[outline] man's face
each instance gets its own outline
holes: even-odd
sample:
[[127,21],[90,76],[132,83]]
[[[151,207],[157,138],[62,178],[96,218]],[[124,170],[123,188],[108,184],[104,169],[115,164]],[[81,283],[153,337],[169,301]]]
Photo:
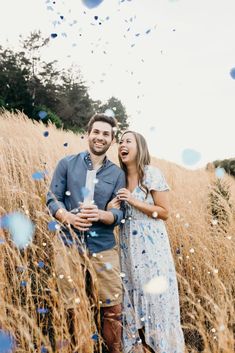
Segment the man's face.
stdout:
[[92,129],[89,135],[88,136],[88,142],[90,150],[90,152],[94,154],[95,155],[102,155],[106,153],[106,152],[109,148],[112,142],[112,129],[111,125],[105,122],[98,121],[93,124]]

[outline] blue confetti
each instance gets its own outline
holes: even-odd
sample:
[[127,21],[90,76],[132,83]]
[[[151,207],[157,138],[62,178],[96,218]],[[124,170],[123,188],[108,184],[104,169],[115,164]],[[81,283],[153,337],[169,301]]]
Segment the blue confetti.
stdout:
[[149,34],[151,31],[151,29],[149,29],[144,33]]
[[230,76],[233,77],[231,78],[235,80],[235,67],[230,70]]
[[90,8],[94,8],[100,5],[103,1],[104,0],[82,0],[83,3],[86,7],[92,9]]
[[39,111],[38,115],[40,119],[44,120],[43,119],[45,118],[47,118],[45,117],[49,114],[45,111]]
[[111,300],[110,299],[106,299],[106,304],[110,304],[111,302]]
[[94,231],[90,231],[89,233],[91,237],[98,237],[98,234]]
[[32,178],[35,180],[40,180],[44,179],[45,173],[43,172],[37,171],[39,172],[36,172],[32,174]]
[[43,268],[45,264],[44,263],[43,261],[39,261],[38,263],[38,267],[41,268]]
[[44,137],[48,137],[49,136],[49,132],[48,131],[44,131],[43,134]]
[[53,39],[57,37],[58,36],[57,33],[51,33],[51,38],[53,38]]
[[154,242],[152,237],[150,236],[148,236],[149,239],[154,246]]
[[64,18],[63,14],[62,16],[61,14],[60,19],[63,20]]
[[12,239],[15,244],[15,245],[21,249],[25,248],[32,240],[35,228],[33,223],[32,222],[28,217],[21,213],[17,212],[13,212],[5,216],[4,227],[5,228],[10,232]]
[[49,312],[50,311],[46,308],[38,308],[37,311],[39,314],[45,314]]
[[0,353],[8,353],[12,352],[15,347],[15,341],[13,337],[10,333],[3,331],[5,330],[0,329]]
[[182,153],[182,158],[183,162],[185,165],[189,165],[191,166],[197,163],[201,158],[201,154],[199,152],[192,149],[184,149]]
[[55,230],[59,229],[60,225],[59,227],[59,223],[53,220],[54,221],[50,221],[48,224],[48,230],[51,231],[57,231]]
[[81,191],[84,198],[85,198],[90,194],[90,190],[87,188],[86,187],[82,187]]
[[27,282],[25,281],[21,281],[20,284],[22,287],[26,287],[27,286]]
[[63,144],[65,148],[66,147],[68,146],[68,143],[65,143]]
[[47,353],[48,351],[46,347],[45,346],[41,346],[41,353]]
[[97,341],[99,337],[97,333],[96,333],[94,334],[93,334],[91,338],[95,341]]
[[137,235],[138,234],[137,230],[133,230],[132,233],[133,235]]
[[217,178],[223,178],[225,174],[225,169],[220,167],[218,167],[217,169],[216,167],[215,173]]

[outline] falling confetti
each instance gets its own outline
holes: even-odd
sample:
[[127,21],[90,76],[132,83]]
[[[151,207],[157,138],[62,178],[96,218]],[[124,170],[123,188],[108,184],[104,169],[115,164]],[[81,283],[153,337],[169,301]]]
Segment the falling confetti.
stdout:
[[46,118],[47,114],[48,115],[46,111],[39,111],[38,115],[41,120],[42,118],[42,120]]
[[230,76],[233,77],[231,78],[235,80],[235,67],[230,70]]
[[44,266],[44,262],[43,261],[39,261],[38,263],[38,267],[41,268],[45,267]]
[[113,110],[111,109],[106,109],[104,113],[106,116],[114,118],[115,116],[115,114]]
[[157,276],[159,277],[155,277],[149,281],[149,282],[145,284],[144,289],[145,292],[147,293],[154,294],[158,294],[162,293],[166,291],[168,287],[168,284],[166,278],[162,276]]
[[48,137],[49,136],[49,132],[48,131],[44,131],[43,134],[44,137]]
[[59,229],[60,229],[60,225],[57,223],[59,222],[57,222],[53,220],[54,221],[50,221],[48,224],[48,230],[51,231],[55,231]]
[[105,267],[107,270],[111,270],[112,268],[112,264],[107,262],[106,264],[105,262]]
[[88,8],[91,9],[96,7],[100,5],[103,1],[104,0],[82,0],[83,4]]
[[1,329],[0,330],[0,353],[11,353],[15,347],[15,341],[12,335],[9,333]]
[[45,173],[43,172],[38,171],[32,174],[32,178],[35,180],[40,180],[44,179],[45,175]]
[[194,165],[200,161],[201,157],[200,151],[199,153],[198,151],[191,149],[184,149],[182,153],[182,160],[185,165],[189,165],[190,166]]
[[99,337],[97,333],[94,333],[91,338],[95,341],[97,341]]
[[219,179],[224,177],[225,173],[225,169],[220,167],[219,167],[215,169],[215,174],[218,179],[219,177]]
[[32,238],[34,233],[35,228],[33,223],[32,222],[28,217],[23,214],[19,212],[14,212],[4,216],[4,228],[6,228],[9,232],[11,234],[12,240],[15,244],[15,245],[21,249],[25,248],[28,244],[32,242]]
[[37,311],[39,314],[45,314],[49,312],[50,311],[46,308],[38,308]]

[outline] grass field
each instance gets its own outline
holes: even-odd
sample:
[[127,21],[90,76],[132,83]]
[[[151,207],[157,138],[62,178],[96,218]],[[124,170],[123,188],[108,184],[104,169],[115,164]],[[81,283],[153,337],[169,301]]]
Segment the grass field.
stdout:
[[[74,300],[74,323],[77,336],[72,340],[73,344],[72,349],[66,310],[57,289],[54,267],[55,245],[57,232],[48,230],[48,223],[51,219],[45,206],[45,197],[53,170],[57,162],[61,157],[84,150],[87,144],[84,137],[57,129],[53,126],[46,127],[41,123],[33,122],[20,113],[15,115],[3,112],[0,117],[0,211],[1,215],[14,211],[19,211],[27,215],[35,223],[35,232],[32,244],[23,251],[14,246],[8,234],[0,229],[0,327],[15,336],[17,343],[16,352],[49,352],[58,351],[67,353],[76,351],[87,353],[93,352],[97,344],[91,303],[87,299],[81,267],[77,258],[78,279],[74,286],[78,289]],[[167,223],[167,227],[178,276],[180,296],[182,324],[187,345],[187,352],[230,353],[234,352],[235,313],[234,309],[235,283],[235,180],[229,176],[217,179],[213,170],[202,170],[191,171],[169,162],[153,158],[152,163],[162,169],[170,186],[171,215]],[[46,171],[44,180],[34,180],[31,175],[38,171]],[[117,150],[115,145],[108,156],[117,163]],[[43,135],[46,130],[50,133],[47,137]],[[94,289],[94,303],[96,293]]]

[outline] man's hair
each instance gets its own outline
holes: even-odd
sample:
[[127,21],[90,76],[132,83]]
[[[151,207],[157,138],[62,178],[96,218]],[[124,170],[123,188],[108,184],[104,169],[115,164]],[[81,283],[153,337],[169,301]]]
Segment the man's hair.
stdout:
[[89,135],[93,127],[93,124],[98,121],[108,123],[112,128],[112,138],[114,138],[115,132],[118,126],[117,121],[115,118],[108,116],[102,113],[96,113],[96,114],[92,116],[88,123],[87,127],[87,131]]

